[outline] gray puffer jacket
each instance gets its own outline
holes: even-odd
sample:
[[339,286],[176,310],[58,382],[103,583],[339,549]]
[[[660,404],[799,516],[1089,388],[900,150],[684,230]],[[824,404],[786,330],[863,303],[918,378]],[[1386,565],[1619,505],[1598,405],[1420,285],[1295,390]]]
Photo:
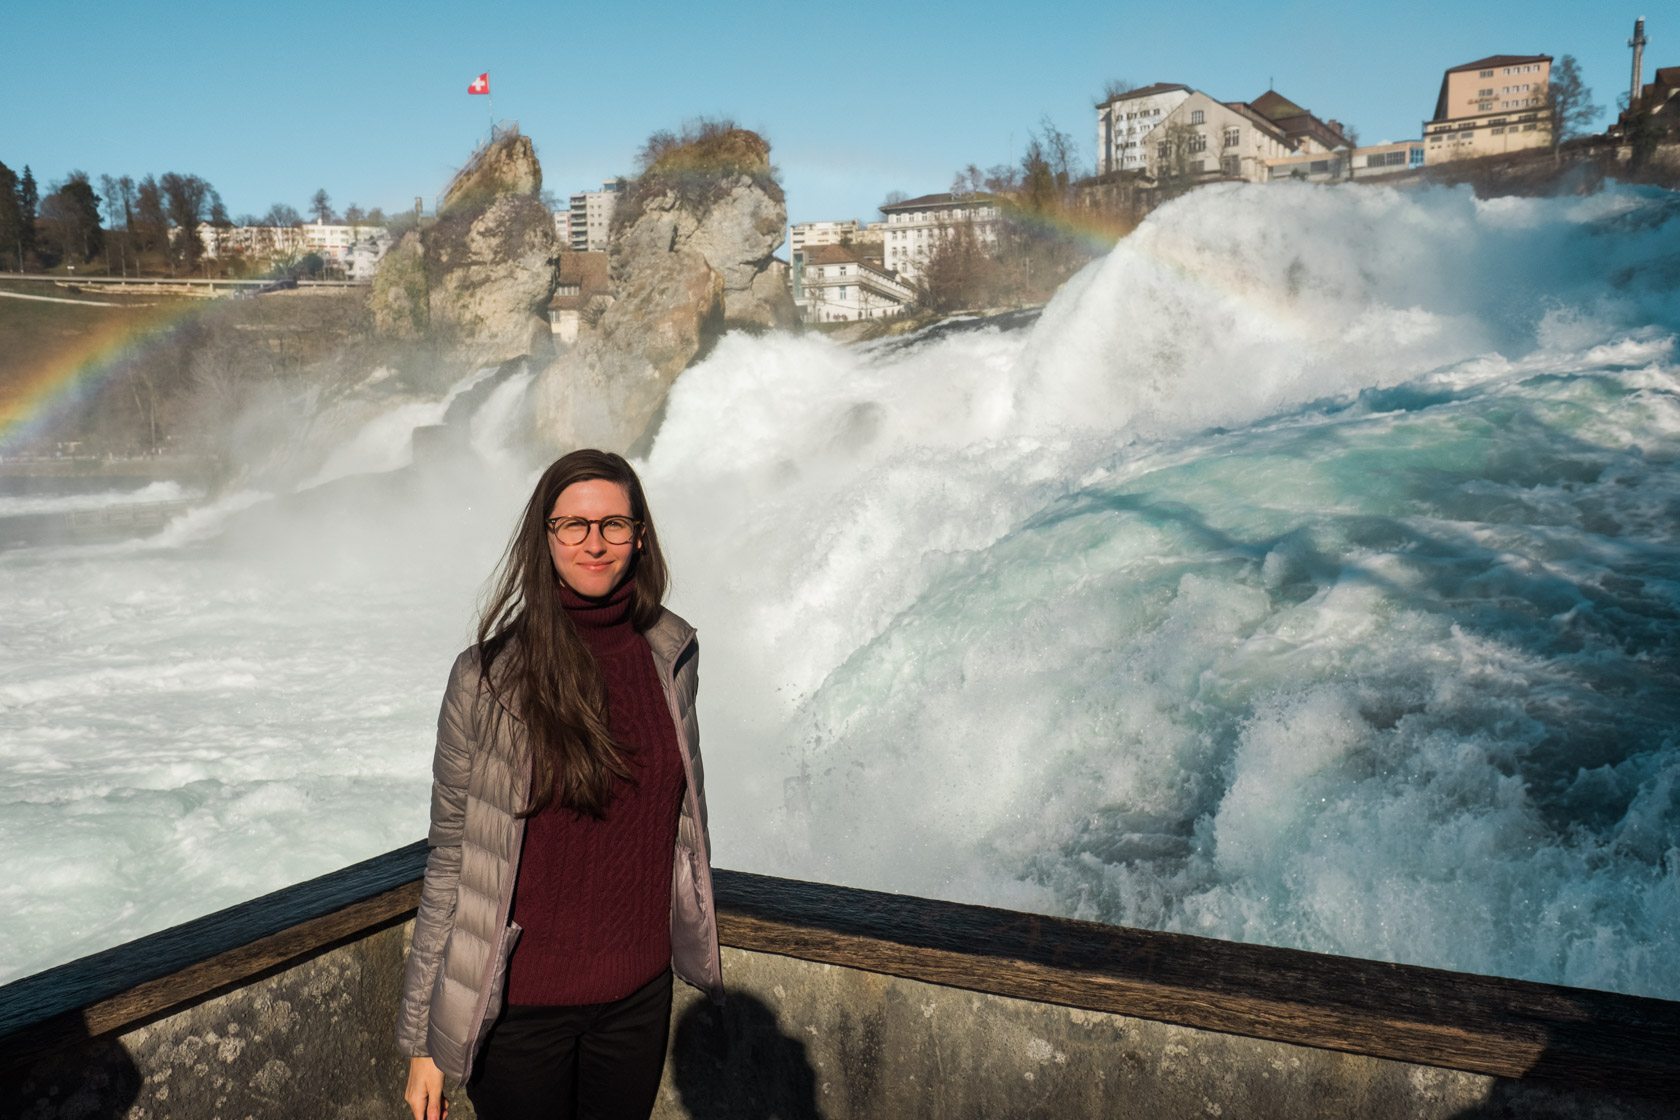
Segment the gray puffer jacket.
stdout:
[[[517,717],[494,719],[491,706],[498,702],[481,680],[476,651],[471,648],[456,658],[440,710],[431,807],[430,852],[406,970],[398,1027],[398,1047],[408,1057],[429,1056],[446,1073],[464,1082],[501,1007],[507,964],[522,929],[509,918],[525,828],[516,814],[527,801],[531,766],[523,726]],[[669,610],[645,633],[670,707],[687,781],[678,824],[672,880],[671,935],[673,968],[677,975],[717,999],[722,999],[721,967],[709,861],[709,842],[695,707],[698,647],[694,629]]]

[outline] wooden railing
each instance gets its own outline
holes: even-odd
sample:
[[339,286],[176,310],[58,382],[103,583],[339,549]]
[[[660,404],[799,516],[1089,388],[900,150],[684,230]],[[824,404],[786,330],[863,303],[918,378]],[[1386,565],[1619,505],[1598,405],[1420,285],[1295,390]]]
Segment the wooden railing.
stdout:
[[[1680,1095],[1680,1002],[1112,926],[718,869],[715,874],[720,936],[726,945],[1031,1001],[1084,1008],[1233,1034],[1512,1078],[1532,1079],[1671,1100]],[[0,1050],[12,1058],[120,1029],[413,916],[426,847],[417,843],[328,875],[0,987]]]

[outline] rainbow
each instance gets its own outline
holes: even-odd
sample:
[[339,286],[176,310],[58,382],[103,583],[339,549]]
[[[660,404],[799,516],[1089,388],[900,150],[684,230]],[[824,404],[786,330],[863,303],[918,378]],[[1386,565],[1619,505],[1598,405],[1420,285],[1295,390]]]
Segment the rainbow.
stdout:
[[115,315],[103,307],[92,309],[99,320],[57,349],[33,369],[0,385],[0,456],[24,444],[48,428],[66,412],[126,370],[132,369],[140,358],[170,340],[187,321],[204,310],[208,300],[174,300],[158,305],[132,306]]

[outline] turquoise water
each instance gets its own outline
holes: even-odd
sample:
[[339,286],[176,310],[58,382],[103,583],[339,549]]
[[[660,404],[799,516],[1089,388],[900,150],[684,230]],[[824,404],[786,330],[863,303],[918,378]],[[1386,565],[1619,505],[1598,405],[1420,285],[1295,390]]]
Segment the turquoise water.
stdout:
[[[643,473],[676,577],[673,605],[701,627],[704,747],[717,863],[732,867],[1237,939],[1680,999],[1672,961],[1680,947],[1680,474],[1680,229],[1673,195],[1622,190],[1582,199],[1477,201],[1466,193],[1290,186],[1203,189],[1171,205],[1069,284],[1034,327],[844,348],[815,337],[731,336],[679,380]],[[144,542],[0,553],[0,854],[35,873],[0,883],[0,979],[23,974],[411,841],[424,830],[432,721],[445,672],[531,478],[504,456],[480,474],[375,490],[442,403],[406,403],[322,450],[319,491],[233,495]],[[518,428],[517,383],[474,420],[475,444],[494,461],[500,432]]]
[[649,466],[677,512],[683,600],[713,640],[706,672],[713,765],[734,776],[715,815],[723,861],[788,874],[1227,938],[1680,998],[1671,962],[1680,936],[1680,691],[1675,680],[1680,639],[1680,395],[1674,360],[1674,210],[1666,194],[1480,204],[1463,194],[1241,190],[1192,196],[1073,283],[1028,338],[978,337],[862,356],[802,343],[720,357],[680,386]]

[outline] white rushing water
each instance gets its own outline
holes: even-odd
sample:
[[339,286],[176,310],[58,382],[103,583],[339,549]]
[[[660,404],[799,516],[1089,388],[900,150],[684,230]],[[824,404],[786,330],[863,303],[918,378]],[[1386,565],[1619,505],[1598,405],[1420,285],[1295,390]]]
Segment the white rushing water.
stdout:
[[[1670,961],[1680,946],[1680,548],[1680,361],[1680,211],[1661,191],[1479,203],[1465,193],[1291,187],[1204,189],[1170,206],[1068,285],[1031,332],[980,331],[854,349],[803,336],[731,337],[679,381],[643,473],[677,580],[672,604],[702,629],[702,716],[719,865],[1280,945],[1680,998]],[[443,676],[530,479],[503,458],[473,477],[230,499],[149,542],[0,554],[0,849],[16,869],[0,886],[0,978],[22,974],[410,841],[424,830],[431,722]],[[492,455],[517,417],[520,386],[501,385],[478,408],[472,443]],[[402,423],[354,451],[359,463],[394,463]]]

